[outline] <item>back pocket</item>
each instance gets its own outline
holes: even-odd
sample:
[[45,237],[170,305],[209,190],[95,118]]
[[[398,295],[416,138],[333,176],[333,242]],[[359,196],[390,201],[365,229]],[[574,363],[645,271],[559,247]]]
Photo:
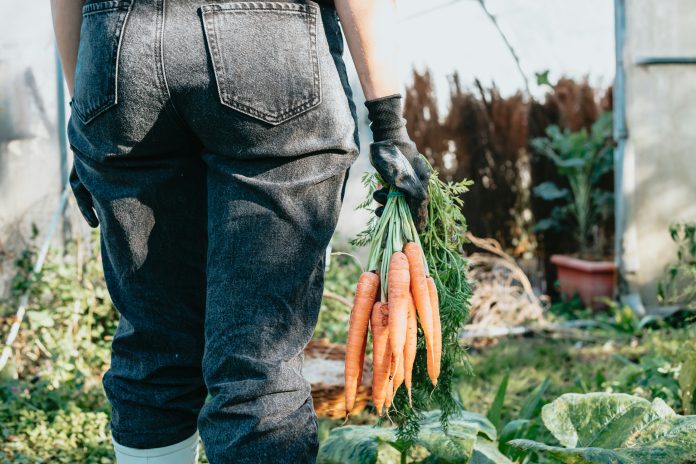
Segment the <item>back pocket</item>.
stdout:
[[83,17],[81,27],[74,87],[74,96],[72,106],[73,111],[84,124],[91,122],[95,117],[117,104],[118,67],[120,44],[126,20],[132,4],[134,0],[112,0],[87,3],[82,8]]
[[318,105],[321,100],[320,74],[317,53],[317,24],[318,6],[309,3],[305,4],[277,2],[234,2],[201,6],[202,18],[221,103],[240,112],[273,125],[282,123]]

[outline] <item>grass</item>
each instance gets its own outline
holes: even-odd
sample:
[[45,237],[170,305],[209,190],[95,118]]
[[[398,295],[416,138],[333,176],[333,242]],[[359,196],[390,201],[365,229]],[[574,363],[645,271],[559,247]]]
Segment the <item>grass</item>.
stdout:
[[485,414],[492,403],[498,387],[506,372],[510,372],[502,423],[517,415],[522,401],[537,386],[549,378],[550,384],[543,398],[548,401],[568,392],[586,393],[593,391],[626,392],[649,398],[662,397],[679,413],[684,410],[676,378],[682,362],[680,348],[696,339],[696,325],[679,329],[664,329],[646,332],[639,337],[622,337],[586,342],[544,338],[510,338],[502,340],[495,345],[469,352],[474,373],[473,377],[461,377],[459,384],[459,395],[465,409]]

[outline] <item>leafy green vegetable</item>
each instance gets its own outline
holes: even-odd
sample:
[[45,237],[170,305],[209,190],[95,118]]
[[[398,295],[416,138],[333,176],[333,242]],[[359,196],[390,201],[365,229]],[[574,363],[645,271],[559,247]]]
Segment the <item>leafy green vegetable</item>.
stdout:
[[347,464],[351,463],[362,464],[375,464],[400,463],[401,452],[392,445],[396,440],[394,429],[368,426],[345,426],[333,429],[330,433],[328,438],[321,446],[318,457],[318,463],[331,464]]
[[627,394],[591,393],[587,394],[565,394],[542,408],[542,419],[544,424],[562,446],[553,446],[530,440],[513,440],[508,443],[516,447],[537,452],[541,455],[563,463],[576,464],[658,464],[662,463],[685,464],[693,462],[696,458],[696,416],[679,416],[659,398],[652,402]]
[[318,457],[318,464],[382,464],[396,462],[402,462],[400,449],[408,453],[402,457],[410,462],[441,462],[464,463],[468,462],[484,464],[491,463],[501,464],[510,463],[508,459],[501,455],[494,443],[497,439],[495,428],[486,418],[475,413],[460,411],[450,416],[446,431],[440,421],[441,411],[427,412],[419,423],[420,430],[412,446],[406,451],[397,439],[397,431],[394,427],[389,428],[366,426],[345,426],[332,430],[327,440],[321,446]]
[[475,442],[473,453],[470,460],[469,459],[468,464],[513,464],[503,453],[502,455],[495,443],[485,439],[486,438],[480,438]]

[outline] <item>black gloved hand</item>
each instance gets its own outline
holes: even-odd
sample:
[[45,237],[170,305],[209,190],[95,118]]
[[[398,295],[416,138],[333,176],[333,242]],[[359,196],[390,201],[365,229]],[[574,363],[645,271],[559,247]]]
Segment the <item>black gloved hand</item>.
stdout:
[[95,228],[100,224],[95,212],[93,200],[91,195],[80,179],[77,173],[74,165],[73,165],[69,178],[70,185],[76,200],[76,203],[82,215],[91,228]]
[[[401,94],[389,96],[365,102],[371,124],[374,142],[370,147],[370,161],[385,182],[394,187],[403,193],[411,211],[416,228],[419,232],[423,230],[427,221],[428,191],[428,181],[431,171],[427,163],[420,155],[415,144],[409,137],[405,126],[406,122],[402,115]],[[373,196],[376,201],[382,205],[386,204],[389,188],[385,187],[374,192]],[[383,206],[376,209],[376,213],[379,217],[383,210]]]

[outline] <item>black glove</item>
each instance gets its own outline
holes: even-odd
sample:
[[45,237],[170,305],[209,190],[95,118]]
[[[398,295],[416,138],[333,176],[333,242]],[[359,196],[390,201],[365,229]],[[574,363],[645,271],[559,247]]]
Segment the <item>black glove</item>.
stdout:
[[[430,168],[425,160],[420,155],[415,144],[409,137],[405,126],[406,122],[402,115],[401,94],[389,96],[365,102],[371,124],[374,142],[370,147],[370,161],[385,182],[394,187],[403,193],[411,211],[416,228],[419,232],[423,230],[427,221],[428,199],[428,181],[431,174]],[[376,201],[382,205],[386,204],[389,188],[385,187],[374,192],[373,196]],[[375,211],[378,216],[382,215],[383,205]]]
[[91,195],[79,178],[74,165],[73,166],[69,178],[70,185],[76,200],[76,203],[81,213],[90,227],[95,228],[100,224],[95,212],[93,200]]

